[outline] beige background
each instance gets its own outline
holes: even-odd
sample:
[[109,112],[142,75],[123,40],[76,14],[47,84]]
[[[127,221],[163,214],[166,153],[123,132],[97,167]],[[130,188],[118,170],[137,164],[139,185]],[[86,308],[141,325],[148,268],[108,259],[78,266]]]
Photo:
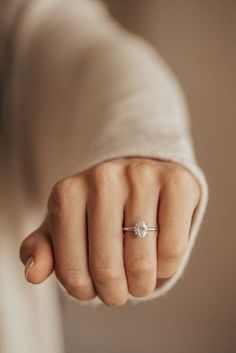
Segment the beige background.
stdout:
[[[75,301],[63,300],[63,309],[66,334],[67,353],[151,353],[155,352],[166,353],[195,353],[204,352],[211,353],[236,353],[236,276],[235,272],[236,252],[235,192],[236,174],[235,160],[236,138],[236,1],[200,0],[179,0],[175,1],[161,0],[145,0],[145,11],[143,11],[143,1],[128,0],[118,1],[109,0],[113,12],[131,29],[151,40],[174,70],[183,86],[188,99],[192,121],[192,129],[198,161],[206,173],[210,189],[210,199],[206,216],[187,270],[182,279],[166,297],[158,300],[133,306],[129,304],[123,307],[110,309],[104,306],[93,308],[80,307]],[[129,9],[125,16],[121,15],[123,7]]]

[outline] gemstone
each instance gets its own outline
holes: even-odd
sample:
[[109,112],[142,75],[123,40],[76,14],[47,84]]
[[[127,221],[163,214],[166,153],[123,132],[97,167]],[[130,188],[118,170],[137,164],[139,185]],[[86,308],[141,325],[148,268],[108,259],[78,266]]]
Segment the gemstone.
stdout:
[[143,221],[140,221],[136,223],[135,226],[134,232],[137,236],[141,238],[146,236],[148,232],[148,228],[147,224]]

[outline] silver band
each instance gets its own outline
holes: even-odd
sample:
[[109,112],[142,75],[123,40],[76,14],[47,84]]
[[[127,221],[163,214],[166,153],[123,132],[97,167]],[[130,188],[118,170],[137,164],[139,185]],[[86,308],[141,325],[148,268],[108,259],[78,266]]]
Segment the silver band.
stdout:
[[158,226],[154,227],[148,227],[147,224],[143,220],[139,220],[134,226],[130,227],[122,227],[123,231],[126,231],[133,232],[137,237],[142,238],[146,236],[149,231],[153,231],[158,232],[159,228]]

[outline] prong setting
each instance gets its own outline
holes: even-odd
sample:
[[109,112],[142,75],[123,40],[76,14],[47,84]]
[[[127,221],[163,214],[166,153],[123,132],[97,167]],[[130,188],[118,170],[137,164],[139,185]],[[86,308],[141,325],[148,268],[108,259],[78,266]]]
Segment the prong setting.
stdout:
[[135,224],[134,228],[134,232],[137,237],[141,238],[146,237],[146,236],[148,232],[148,227],[146,223],[144,221],[140,220]]

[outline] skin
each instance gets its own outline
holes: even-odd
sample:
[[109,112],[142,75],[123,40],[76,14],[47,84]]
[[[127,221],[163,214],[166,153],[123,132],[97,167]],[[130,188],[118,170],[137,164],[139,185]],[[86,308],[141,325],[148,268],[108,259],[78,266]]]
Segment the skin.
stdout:
[[[183,167],[176,163],[159,161],[155,159],[131,157],[117,159],[102,163],[84,172],[67,177],[57,182],[52,188],[47,205],[47,214],[41,225],[23,241],[20,250],[20,257],[24,265],[31,256],[33,260],[27,270],[26,278],[29,282],[36,284],[44,282],[54,270],[58,279],[70,295],[82,301],[90,300],[97,295],[107,306],[116,306],[123,305],[127,300],[128,292],[137,297],[143,297],[152,293],[156,286],[156,280],[171,277],[176,271],[187,246],[190,228],[193,216],[200,199],[200,188],[195,178]],[[136,238],[134,234],[130,232],[123,233],[122,226],[131,226],[140,218],[146,221],[149,226],[159,225],[160,230],[157,238],[155,232],[149,232],[146,238]]]

